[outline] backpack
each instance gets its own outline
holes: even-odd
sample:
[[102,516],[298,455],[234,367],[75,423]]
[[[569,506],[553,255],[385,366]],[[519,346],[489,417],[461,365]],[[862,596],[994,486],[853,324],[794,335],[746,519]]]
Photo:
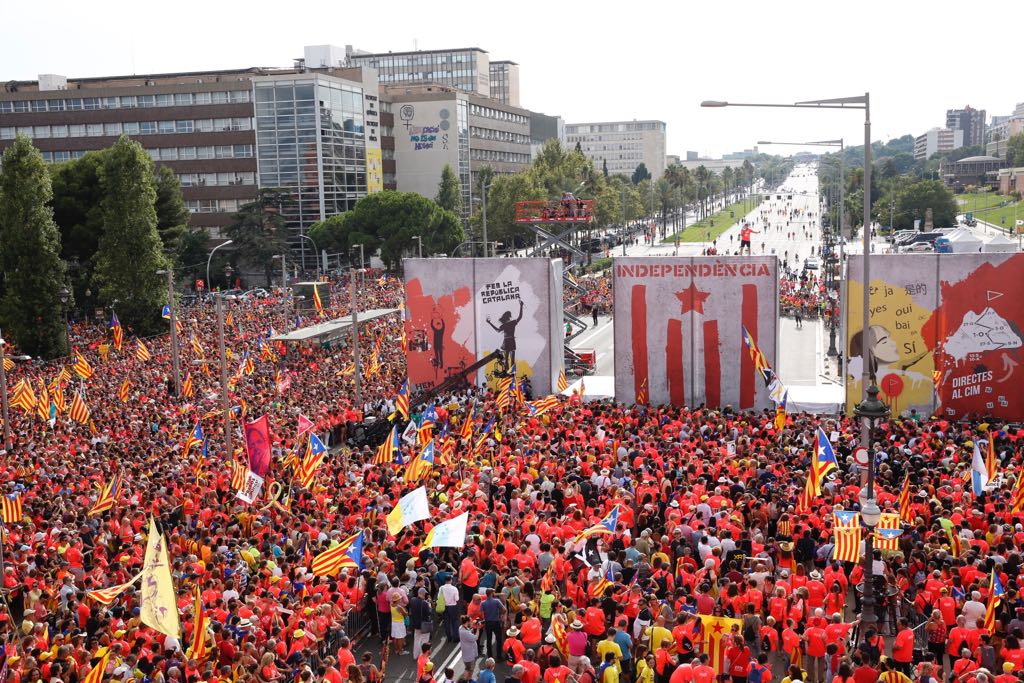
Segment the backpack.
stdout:
[[752,663],[747,675],[747,683],[762,683],[762,679],[764,672],[768,670],[767,667],[762,667],[755,663]]

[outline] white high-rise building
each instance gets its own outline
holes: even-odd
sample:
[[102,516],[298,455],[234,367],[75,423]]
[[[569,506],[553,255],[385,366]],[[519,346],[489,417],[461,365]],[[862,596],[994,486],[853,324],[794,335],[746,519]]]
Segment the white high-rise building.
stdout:
[[606,164],[609,175],[622,174],[630,176],[642,162],[655,180],[665,172],[666,144],[666,125],[663,121],[650,120],[634,121],[565,124],[566,146],[573,149],[578,142],[582,151],[591,160],[600,172]]

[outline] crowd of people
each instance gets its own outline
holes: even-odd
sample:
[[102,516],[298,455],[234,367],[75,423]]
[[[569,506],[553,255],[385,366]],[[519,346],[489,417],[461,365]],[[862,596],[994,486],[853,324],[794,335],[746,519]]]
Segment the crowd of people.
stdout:
[[[414,439],[400,442],[400,456],[381,464],[373,444],[350,447],[344,441],[366,417],[389,418],[405,378],[401,327],[393,315],[362,325],[363,361],[376,348],[376,369],[363,375],[363,405],[354,405],[354,369],[348,345],[294,347],[271,341],[271,335],[301,324],[287,298],[231,302],[228,318],[236,424],[269,414],[274,456],[264,496],[250,505],[237,498],[232,463],[245,455],[225,452],[218,372],[203,372],[216,357],[216,317],[210,305],[181,310],[182,358],[194,388],[192,397],[170,392],[171,355],[167,335],[144,340],[152,358],[140,354],[129,329],[118,352],[106,322],[74,324],[70,342],[93,370],[89,379],[58,379],[73,361],[14,366],[7,382],[51,385],[69,401],[79,394],[92,414],[87,422],[12,408],[13,447],[0,458],[4,494],[22,502],[22,515],[3,526],[4,609],[0,616],[7,681],[380,682],[390,677],[382,656],[415,658],[419,683],[455,679],[493,683],[505,667],[509,683],[769,683],[945,682],[1014,683],[1024,660],[1024,603],[1020,595],[1024,514],[1014,510],[1020,428],[994,422],[892,417],[872,436],[879,506],[902,514],[903,530],[892,549],[874,552],[872,569],[898,590],[881,592],[880,623],[860,623],[863,565],[834,559],[837,512],[858,511],[863,471],[851,457],[861,435],[859,422],[792,413],[780,424],[774,411],[744,412],[723,408],[629,405],[562,398],[543,407],[513,403],[500,414],[495,394],[479,388],[440,398],[432,410],[413,404],[411,421],[429,413],[454,448],[411,483],[405,467],[421,449]],[[143,566],[147,540],[157,532],[167,540],[182,629],[180,638],[159,633],[140,619],[143,586],[128,587],[107,604],[91,592],[127,583]],[[334,449],[306,486],[295,483],[289,460],[302,450],[301,415]],[[314,576],[311,560],[353,535],[362,535],[362,566]],[[422,484],[428,493],[430,517],[391,534],[386,519],[401,495]],[[1001,477],[979,498],[965,482],[977,441],[991,440]],[[820,429],[838,457],[812,504],[800,501],[809,469],[817,460]],[[464,546],[433,549],[424,542],[433,525],[465,513],[470,516]],[[398,279],[372,277],[361,286],[363,307],[397,307],[403,294]],[[435,631],[460,648],[460,670],[434,671],[429,644]],[[208,623],[204,656],[191,657],[197,590]],[[383,642],[359,653],[345,630],[364,622]],[[123,482],[110,509],[90,515],[104,485],[118,474]],[[345,314],[347,284],[339,281],[324,302],[328,318]],[[183,448],[198,418],[209,444]],[[985,612],[995,580],[1005,590],[989,621]],[[487,430],[495,417],[504,430]]]

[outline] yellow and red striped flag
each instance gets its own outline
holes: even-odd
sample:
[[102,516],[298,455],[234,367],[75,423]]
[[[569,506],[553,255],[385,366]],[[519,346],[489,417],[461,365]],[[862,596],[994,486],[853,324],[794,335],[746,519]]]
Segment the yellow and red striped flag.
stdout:
[[313,290],[313,302],[318,315],[321,317],[325,316],[324,306],[323,306],[320,295],[319,296],[318,286],[314,285]]
[[897,513],[882,513],[876,531],[874,542],[874,548],[878,550],[896,551],[899,550],[899,537],[902,532],[900,520],[900,515]]
[[1021,467],[1018,471],[1012,498],[1012,512],[1016,513],[1024,510],[1024,467]]
[[990,584],[990,593],[983,624],[984,629],[990,634],[995,634],[995,611],[998,607],[1005,592],[1004,588],[997,569],[994,569],[991,575]]
[[0,497],[0,511],[2,511],[2,520],[4,524],[8,525],[20,522],[23,516],[23,509],[22,500],[20,495],[14,495],[12,496],[4,496]]
[[121,483],[122,477],[120,473],[115,473],[111,477],[107,484],[103,488],[96,502],[89,511],[89,515],[95,515],[112,509],[120,493]]
[[568,656],[568,641],[565,626],[561,619],[561,615],[555,614],[551,621],[552,636],[554,636],[556,648],[561,652],[563,656]]
[[38,417],[45,422],[49,420],[50,398],[45,382],[40,378],[39,385],[40,393],[36,405],[36,412]]
[[636,397],[636,404],[641,405],[646,405],[648,402],[647,382],[647,378],[645,377],[642,382],[637,392]]
[[193,381],[190,372],[186,370],[186,374],[182,386],[182,392],[185,397],[191,398],[194,394],[194,390]]
[[711,665],[718,674],[726,673],[724,663],[726,650],[732,643],[732,632],[738,632],[742,624],[741,620],[726,617],[710,616],[700,616],[706,640],[704,650],[709,656]]
[[130,385],[130,380],[126,377],[123,381],[121,385],[118,393],[119,399],[122,403],[127,403],[129,399]]
[[337,545],[322,552],[312,559],[311,570],[314,576],[325,576],[332,575],[344,567],[362,568],[363,531],[360,530]]
[[76,354],[75,360],[73,366],[74,372],[83,380],[87,380],[91,378],[93,374],[93,369],[86,359],[80,354]]
[[122,350],[123,338],[123,328],[115,312],[112,315],[112,319],[110,325],[113,335],[114,346],[119,352]]
[[992,481],[996,478],[997,472],[997,462],[996,453],[994,447],[994,435],[990,429],[988,437],[986,455],[985,464],[988,477],[988,481]]
[[149,350],[141,339],[136,339],[136,347],[134,355],[137,360],[141,362],[145,362],[151,360],[152,356]]
[[201,593],[198,586],[194,590],[195,598],[194,602],[193,627],[191,645],[187,654],[191,659],[202,662],[206,657],[207,633],[207,627],[208,619],[203,608]]
[[99,661],[89,672],[85,677],[81,679],[81,683],[102,683],[110,656],[110,652],[109,648],[102,648],[104,651]]
[[560,369],[557,381],[557,388],[559,392],[563,392],[567,390],[569,385],[566,376],[564,369]]
[[326,458],[327,454],[327,449],[319,438],[315,434],[309,433],[309,444],[305,455],[299,468],[298,476],[299,484],[308,490],[311,490],[316,471]]
[[194,332],[190,336],[190,345],[192,349],[194,354],[197,358],[201,359],[205,357],[204,350],[197,337]]
[[834,545],[832,559],[844,562],[858,562],[860,555],[860,546],[862,533],[858,513],[849,511],[834,511]]
[[103,605],[111,605],[117,597],[138,581],[142,575],[141,572],[128,582],[123,584],[117,585],[102,589],[93,590],[86,593],[86,597],[95,601]]
[[88,424],[90,417],[90,411],[84,400],[79,392],[76,392],[70,407],[70,417],[81,424]]
[[30,383],[24,377],[12,388],[12,397],[10,401],[11,406],[18,407],[27,413],[32,413],[35,408],[37,400]]
[[237,460],[232,462],[231,469],[231,487],[237,490],[241,490],[245,485],[248,478],[249,467],[246,463]]
[[910,488],[909,471],[904,481],[899,498],[899,517],[903,522],[912,523],[913,519],[911,513],[911,506],[910,501],[911,497]]
[[475,406],[475,400],[469,406],[466,412],[465,418],[458,434],[460,438],[472,442],[473,432],[473,422]]
[[9,372],[14,369],[15,365],[13,360],[5,356],[3,360],[3,365],[5,372]]

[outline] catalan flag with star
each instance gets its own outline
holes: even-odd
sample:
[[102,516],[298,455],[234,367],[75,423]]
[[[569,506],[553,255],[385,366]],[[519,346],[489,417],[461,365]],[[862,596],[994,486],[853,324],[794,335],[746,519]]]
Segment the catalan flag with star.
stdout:
[[83,380],[87,380],[91,378],[94,372],[91,366],[85,358],[80,353],[76,353],[75,360],[73,366],[74,372]]
[[312,559],[311,569],[314,576],[330,576],[335,574],[342,568],[349,567],[361,570],[364,566],[363,561],[363,531],[361,530],[334,546],[322,552]]
[[605,517],[596,524],[581,531],[577,535],[573,540],[576,543],[587,538],[597,535],[608,534],[616,534],[619,515],[619,507],[617,504]]
[[111,321],[109,326],[112,331],[113,339],[115,348],[120,352],[122,350],[123,338],[123,328],[117,316],[116,312],[113,312]]
[[140,338],[136,340],[135,358],[142,363],[151,360],[152,356],[146,345]]
[[119,496],[122,483],[122,475],[119,473],[114,473],[110,478],[102,490],[97,500],[88,513],[90,516],[100,514],[113,508]]

